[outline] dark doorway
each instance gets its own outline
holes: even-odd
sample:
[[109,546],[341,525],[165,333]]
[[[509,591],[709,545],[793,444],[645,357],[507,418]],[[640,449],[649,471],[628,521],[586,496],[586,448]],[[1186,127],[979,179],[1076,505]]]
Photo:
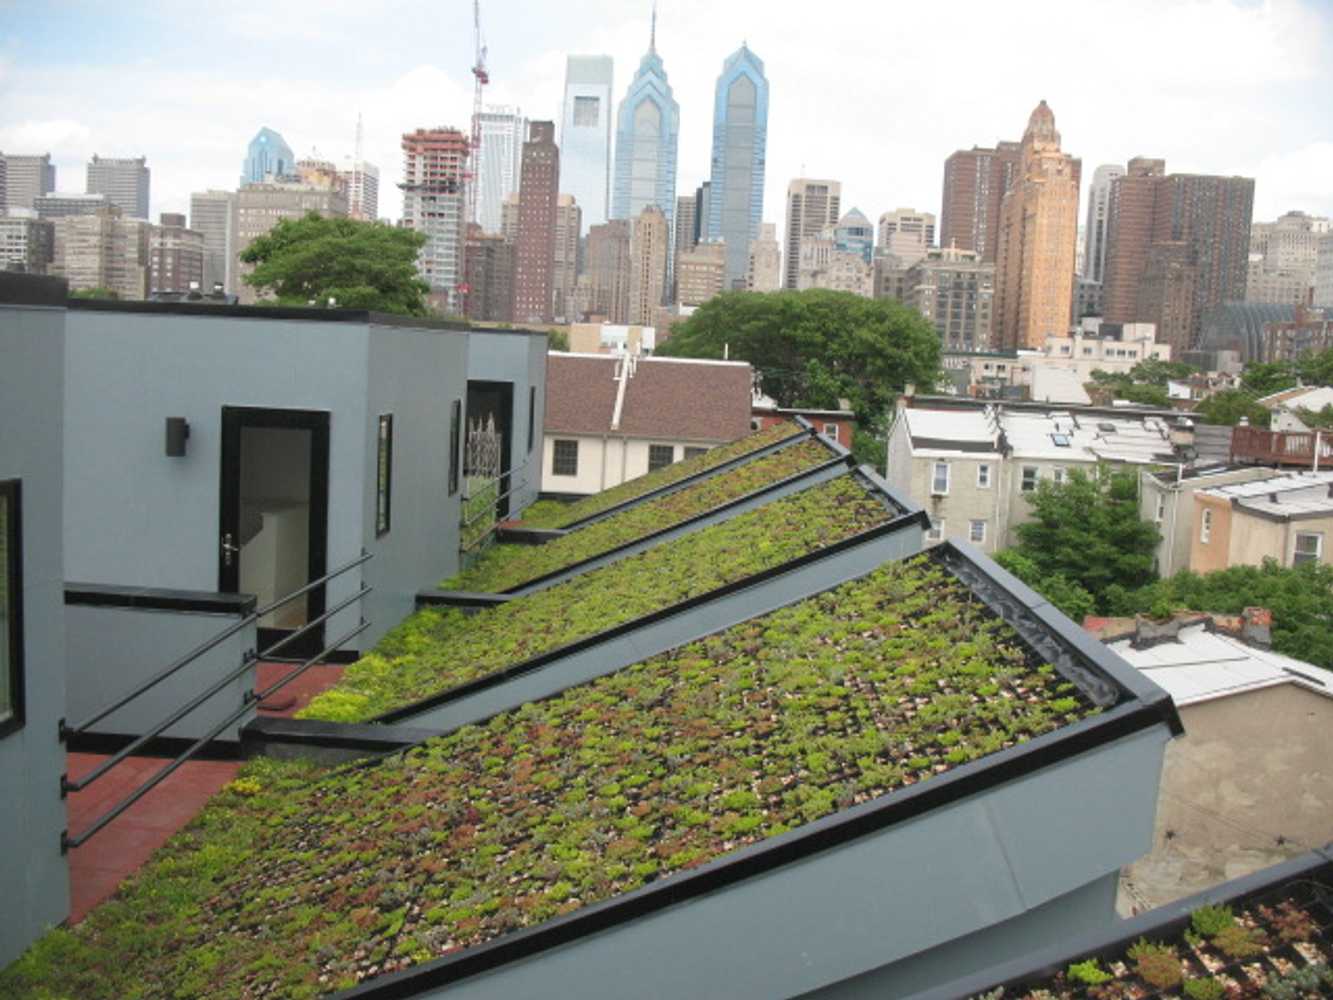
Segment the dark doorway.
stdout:
[[[512,464],[513,397],[514,387],[512,382],[479,381],[468,380],[466,430],[470,433],[475,427],[485,427],[490,417],[501,439],[500,467],[502,471],[496,517],[503,519],[508,516],[510,508],[510,473]],[[472,475],[471,471],[465,468],[464,475]]]
[[[326,412],[224,406],[222,412],[220,481],[219,590],[226,593],[254,593],[261,608],[325,574],[327,567],[327,537],[330,415]],[[325,587],[318,588],[265,616],[259,623],[259,643],[263,650],[322,614],[326,606]],[[306,658],[323,649],[323,629],[321,625],[282,646],[275,658]]]

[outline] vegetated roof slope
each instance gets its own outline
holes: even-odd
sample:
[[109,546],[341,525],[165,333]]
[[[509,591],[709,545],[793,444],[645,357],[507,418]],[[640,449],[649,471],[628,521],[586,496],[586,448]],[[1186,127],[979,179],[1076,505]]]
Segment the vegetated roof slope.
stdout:
[[548,528],[561,528],[658,489],[665,487],[734,459],[804,433],[793,422],[784,422],[745,436],[733,442],[710,449],[703,454],[658,469],[572,503],[549,500],[538,502],[523,512],[522,521],[525,527]]
[[309,996],[467,948],[643,886],[1085,717],[1096,709],[931,557],[917,557],[584,685],[436,739],[401,757],[301,785],[301,766],[259,763],[158,854],[143,873],[75,929],[54,931],[0,981],[0,993],[30,995],[38,988],[76,997]]
[[445,582],[446,587],[470,590],[500,591],[510,589],[682,523],[746,495],[813,468],[834,458],[825,446],[810,440],[759,458],[668,495],[648,500],[539,546],[503,545],[492,547],[471,568]]
[[346,668],[337,686],[317,696],[301,713],[302,717],[341,721],[363,721],[507,668],[534,657],[813,552],[891,520],[897,513],[850,473],[540,591],[467,616],[459,609],[428,608],[417,612],[383,638],[372,653]]

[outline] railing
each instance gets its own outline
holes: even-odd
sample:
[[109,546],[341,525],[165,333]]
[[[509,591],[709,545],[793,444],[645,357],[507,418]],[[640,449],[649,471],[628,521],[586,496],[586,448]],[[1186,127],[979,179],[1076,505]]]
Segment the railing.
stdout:
[[1317,463],[1322,468],[1333,468],[1333,432],[1282,432],[1249,427],[1235,427],[1232,432],[1231,455],[1233,461],[1313,466]]
[[[465,479],[463,498],[460,517],[460,548],[465,554],[477,548],[493,533],[498,523],[498,506],[501,501],[516,494],[527,486],[526,473],[527,461],[518,466],[492,476],[472,476]],[[508,481],[509,489],[501,488]]]
[[[370,593],[374,589],[362,583],[359,590],[260,652],[246,651],[239,665],[78,780],[71,781],[66,773],[61,776],[61,796],[85,789],[241,677],[259,661],[320,626]],[[77,837],[62,831],[61,852],[83,844],[250,711],[253,705],[268,698],[367,629],[371,624],[362,617],[358,625],[263,691],[248,690],[240,706],[168,764],[98,818]],[[88,732],[92,726],[119,710],[242,630],[254,624],[267,615],[367,562],[373,555],[363,550],[360,556],[263,607],[258,608],[174,661],[164,670],[72,728],[61,721],[59,735],[61,740]]]

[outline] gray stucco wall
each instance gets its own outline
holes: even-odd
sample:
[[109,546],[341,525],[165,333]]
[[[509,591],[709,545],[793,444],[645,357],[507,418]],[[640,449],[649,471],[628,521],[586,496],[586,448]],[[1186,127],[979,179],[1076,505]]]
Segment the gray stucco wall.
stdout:
[[25,725],[0,739],[0,943],[0,968],[15,959],[45,928],[66,918],[69,904],[68,867],[60,848],[60,834],[65,825],[65,807],[58,790],[66,756],[56,734],[65,703],[64,577],[61,514],[62,478],[62,418],[65,348],[63,309],[0,307],[0,479],[22,479]]
[[[514,468],[522,470],[510,487],[516,490],[511,500],[511,516],[516,516],[521,510],[535,501],[540,490],[544,419],[547,339],[544,334],[477,329],[469,332],[468,379],[513,383],[513,430],[511,459]],[[529,451],[527,435],[530,387],[537,388],[533,446]]]
[[882,968],[871,988],[836,994],[843,996],[897,996],[923,979],[934,947],[967,937],[950,972],[959,976],[1008,956],[1013,945],[1003,923],[1066,896],[1066,920],[1080,929],[1115,920],[1109,882],[1120,867],[1149,849],[1163,749],[1170,732],[1162,724],[816,855],[458,983],[419,996],[485,998],[536,996],[622,997],[628,995],[751,998],[791,997],[828,987]]
[[[381,635],[413,611],[416,591],[457,573],[461,493],[448,495],[450,406],[455,399],[465,403],[469,341],[466,333],[407,328],[372,326],[370,334],[368,376],[368,404],[365,415],[364,500],[363,522],[357,536],[336,540],[349,548],[362,538],[374,557],[362,569],[366,583],[376,588],[363,602],[372,627],[351,645],[368,649]],[[393,414],[392,484],[390,532],[376,539],[375,516],[378,417],[385,412]],[[355,591],[358,575],[351,572],[341,587],[331,592],[330,603]],[[330,642],[343,632],[329,631]],[[340,560],[330,556],[330,567]]]

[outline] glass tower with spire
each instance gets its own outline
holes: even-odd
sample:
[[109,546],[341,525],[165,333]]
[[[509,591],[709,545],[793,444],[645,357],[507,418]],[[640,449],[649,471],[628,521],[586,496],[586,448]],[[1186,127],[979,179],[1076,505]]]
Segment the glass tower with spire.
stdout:
[[679,124],[679,106],[673,95],[662,61],[655,47],[656,11],[654,7],[649,47],[618,109],[612,208],[612,218],[635,219],[645,207],[656,206],[665,214],[670,232],[674,214]]
[[747,277],[750,241],[757,238],[762,217],[766,156],[766,141],[769,89],[762,61],[744,45],[727,58],[716,85],[711,167],[708,238],[726,241],[725,289],[730,289]]
[[295,159],[291,149],[280,134],[266,126],[261,128],[249,144],[242,171],[241,184],[262,182],[270,175],[281,178],[296,174]]

